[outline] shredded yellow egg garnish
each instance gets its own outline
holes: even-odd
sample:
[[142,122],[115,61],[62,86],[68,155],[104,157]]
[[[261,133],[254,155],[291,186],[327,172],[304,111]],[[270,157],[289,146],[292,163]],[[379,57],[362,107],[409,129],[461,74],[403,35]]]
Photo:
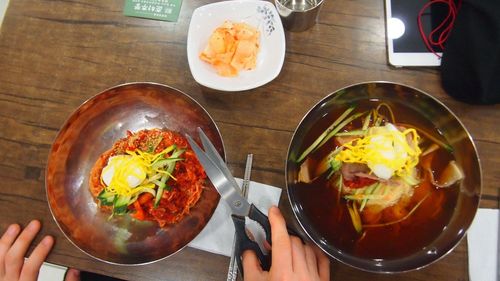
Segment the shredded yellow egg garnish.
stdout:
[[148,173],[150,175],[152,170],[153,171],[162,174],[166,174],[168,175],[176,181],[175,177],[164,170],[156,169],[152,167],[160,158],[163,154],[171,152],[175,147],[171,146],[158,153],[154,154],[152,154],[138,150],[134,151],[127,151],[127,154],[134,156],[140,159],[141,163],[147,167],[149,168]]
[[[394,175],[401,176],[411,175],[414,167],[418,164],[419,158],[421,151],[418,145],[419,137],[415,129],[407,129],[402,132],[389,122],[386,126],[370,128],[367,135],[363,137],[355,139],[343,145],[344,149],[335,157],[335,160],[350,163],[356,163],[367,164],[371,171],[377,176],[384,179],[388,179]],[[408,136],[411,141],[406,140]]]
[[155,184],[146,180],[147,176],[154,172],[167,173],[166,171],[162,171],[153,168],[153,164],[160,160],[161,156],[173,150],[173,145],[158,153],[154,154],[138,150],[134,151],[126,151],[127,155],[118,155],[110,158],[108,164],[103,170],[101,176],[101,182],[105,187],[106,191],[115,193],[119,195],[130,196],[141,193],[145,189],[151,189],[155,187]]

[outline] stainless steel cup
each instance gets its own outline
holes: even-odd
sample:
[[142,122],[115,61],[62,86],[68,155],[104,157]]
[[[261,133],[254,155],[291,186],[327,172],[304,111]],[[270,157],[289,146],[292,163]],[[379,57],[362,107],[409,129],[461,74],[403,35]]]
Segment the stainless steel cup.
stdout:
[[304,31],[310,28],[315,24],[321,7],[324,0],[275,0],[275,4],[279,13],[284,26],[286,30],[293,31]]

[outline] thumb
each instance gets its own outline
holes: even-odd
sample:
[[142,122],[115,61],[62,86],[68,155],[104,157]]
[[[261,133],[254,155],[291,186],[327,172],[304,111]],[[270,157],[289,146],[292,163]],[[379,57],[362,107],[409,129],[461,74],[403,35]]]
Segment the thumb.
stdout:
[[73,268],[69,268],[66,273],[65,276],[64,281],[80,281],[80,271],[76,269]]

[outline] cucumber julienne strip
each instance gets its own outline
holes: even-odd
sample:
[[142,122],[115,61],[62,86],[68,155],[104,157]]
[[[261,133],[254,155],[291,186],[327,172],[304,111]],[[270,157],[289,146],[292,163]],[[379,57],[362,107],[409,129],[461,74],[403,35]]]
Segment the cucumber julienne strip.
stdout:
[[320,147],[325,144],[328,140],[336,134],[344,127],[351,122],[361,116],[365,114],[367,112],[363,112],[361,113],[357,113],[346,119],[341,123],[333,130],[329,132],[325,138],[319,143],[318,147]]
[[355,109],[355,105],[354,105],[350,107],[338,118],[311,144],[300,156],[296,161],[298,163],[305,159],[311,152],[321,145],[319,145],[328,134],[335,129],[336,129],[337,124],[338,124],[343,120]]

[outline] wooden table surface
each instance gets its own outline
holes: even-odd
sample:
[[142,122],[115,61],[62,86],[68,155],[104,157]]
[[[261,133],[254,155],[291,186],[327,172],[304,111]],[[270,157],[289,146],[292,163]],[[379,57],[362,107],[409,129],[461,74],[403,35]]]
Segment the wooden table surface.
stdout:
[[[414,68],[396,69],[387,64],[386,53],[383,0],[329,0],[324,3],[318,23],[311,30],[300,33],[286,33],[287,52],[282,71],[274,81],[262,87],[242,93],[225,93],[201,88],[192,77],[187,63],[186,44],[187,32],[193,9],[211,2],[207,0],[184,0],[178,22],[172,23],[126,17],[122,15],[123,1],[71,0],[11,0],[0,33],[0,196],[0,229],[2,233],[9,223],[17,222],[25,225],[32,217],[43,221],[42,233],[56,236],[56,245],[47,261],[130,280],[225,280],[229,258],[189,248],[184,249],[170,258],[150,265],[135,267],[112,266],[95,260],[81,252],[64,237],[52,218],[46,201],[44,177],[49,149],[64,121],[82,102],[109,87],[126,82],[149,81],[170,85],[187,93],[203,105],[215,120],[221,131],[226,147],[229,165],[235,176],[242,177],[247,153],[254,153],[253,180],[280,187],[285,187],[284,167],[288,143],[297,124],[310,107],[336,89],[355,83],[372,80],[395,81],[419,88],[435,96],[452,109],[461,119],[472,135],[479,151],[483,172],[483,194],[480,207],[499,208],[500,164],[500,137],[498,126],[500,119],[500,106],[474,106],[455,101],[446,94],[440,85],[439,71],[431,68]],[[468,280],[466,240],[462,240],[455,250],[441,260],[421,270],[398,275],[375,275],[355,270],[332,260],[332,280]],[[291,221],[291,214],[286,197],[282,195],[280,207]]]

